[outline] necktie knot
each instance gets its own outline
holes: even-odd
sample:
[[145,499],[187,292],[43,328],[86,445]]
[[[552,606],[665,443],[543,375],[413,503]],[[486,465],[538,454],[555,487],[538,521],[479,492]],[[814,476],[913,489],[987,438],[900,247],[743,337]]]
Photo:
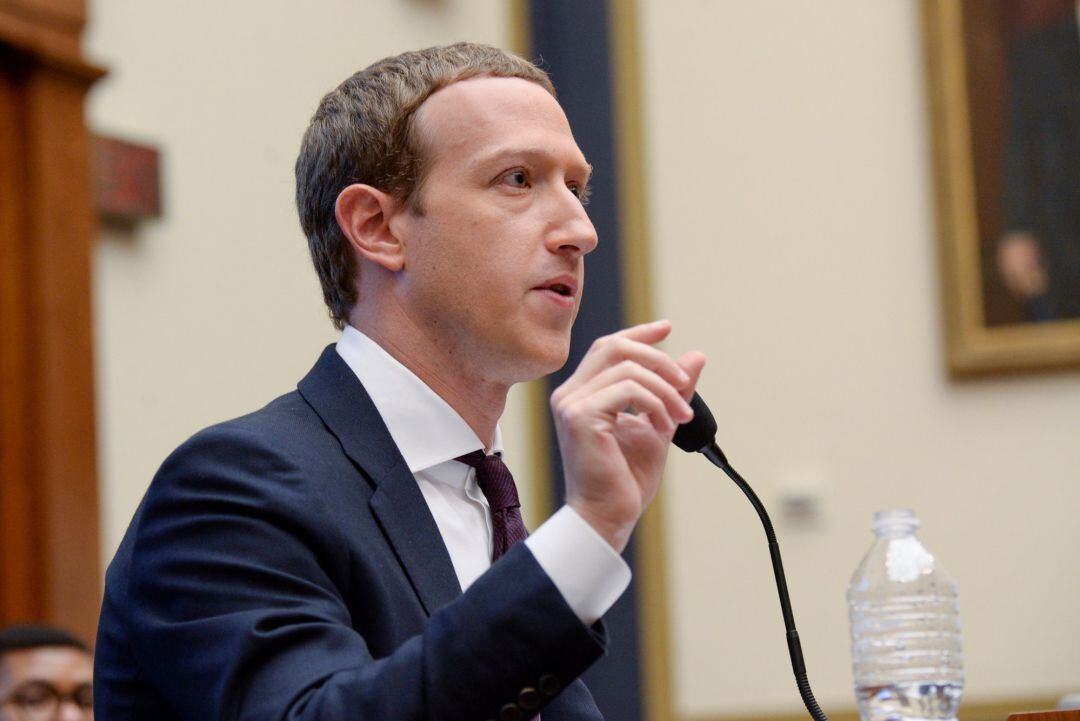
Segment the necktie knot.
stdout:
[[507,467],[498,455],[485,455],[483,451],[477,450],[456,459],[476,469],[477,483],[487,499],[493,513],[512,508],[520,508],[520,501],[512,475]]
[[481,449],[458,457],[456,460],[475,468],[477,482],[491,508],[493,532],[493,561],[502,555],[515,543],[526,538],[528,534],[521,517],[519,496],[511,473],[498,455],[486,455]]

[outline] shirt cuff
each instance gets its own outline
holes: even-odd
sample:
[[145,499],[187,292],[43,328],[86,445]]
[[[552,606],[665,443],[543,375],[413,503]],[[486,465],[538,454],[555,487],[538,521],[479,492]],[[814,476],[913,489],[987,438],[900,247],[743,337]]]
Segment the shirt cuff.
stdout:
[[591,626],[604,615],[628,587],[632,575],[629,567],[621,557],[577,512],[568,506],[563,506],[524,541],[526,545],[573,611],[585,625]]

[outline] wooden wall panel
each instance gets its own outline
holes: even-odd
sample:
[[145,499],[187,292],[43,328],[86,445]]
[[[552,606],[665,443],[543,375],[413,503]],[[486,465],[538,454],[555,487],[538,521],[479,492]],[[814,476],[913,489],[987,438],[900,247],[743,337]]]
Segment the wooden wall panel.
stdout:
[[27,383],[30,359],[24,351],[28,344],[26,329],[28,293],[25,286],[28,280],[24,221],[26,204],[24,175],[25,155],[22,140],[23,103],[19,85],[18,60],[14,54],[0,52],[0,63],[6,69],[0,72],[0,620],[28,617],[41,605],[39,567],[32,562],[31,529],[35,523],[29,451],[31,443],[27,419],[31,412]]
[[89,148],[82,110],[85,82],[50,68],[43,68],[29,77],[26,87],[27,159],[30,208],[28,228],[31,247],[30,282],[35,353],[36,456],[41,498],[40,515],[41,557],[46,569],[46,615],[65,619],[68,625],[91,631],[96,627],[100,567],[99,552],[90,293],[91,245],[96,234],[89,179]]
[[64,626],[92,641],[101,597],[91,321],[91,249],[96,233],[90,182],[89,141],[83,110],[86,91],[102,71],[83,62],[76,51],[83,18],[81,1],[0,2],[0,624],[16,621],[44,621]]

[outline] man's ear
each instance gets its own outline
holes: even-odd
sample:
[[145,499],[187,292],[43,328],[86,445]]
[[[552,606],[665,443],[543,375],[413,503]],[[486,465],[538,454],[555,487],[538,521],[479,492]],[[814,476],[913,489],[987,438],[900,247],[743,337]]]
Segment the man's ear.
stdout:
[[352,184],[343,189],[336,199],[335,214],[338,225],[355,250],[365,259],[394,272],[401,270],[404,266],[404,249],[399,239],[391,232],[389,220],[400,205],[393,197],[371,186],[363,184]]

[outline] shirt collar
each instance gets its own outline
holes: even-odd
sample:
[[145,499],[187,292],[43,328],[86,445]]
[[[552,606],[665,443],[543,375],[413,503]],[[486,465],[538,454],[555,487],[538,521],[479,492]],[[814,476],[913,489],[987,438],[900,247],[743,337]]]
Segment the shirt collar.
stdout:
[[[369,337],[351,326],[346,326],[336,345],[336,350],[360,381],[382,418],[411,472],[415,473],[485,447],[483,443],[460,415],[417,376]],[[491,453],[502,452],[502,432],[497,424]]]

